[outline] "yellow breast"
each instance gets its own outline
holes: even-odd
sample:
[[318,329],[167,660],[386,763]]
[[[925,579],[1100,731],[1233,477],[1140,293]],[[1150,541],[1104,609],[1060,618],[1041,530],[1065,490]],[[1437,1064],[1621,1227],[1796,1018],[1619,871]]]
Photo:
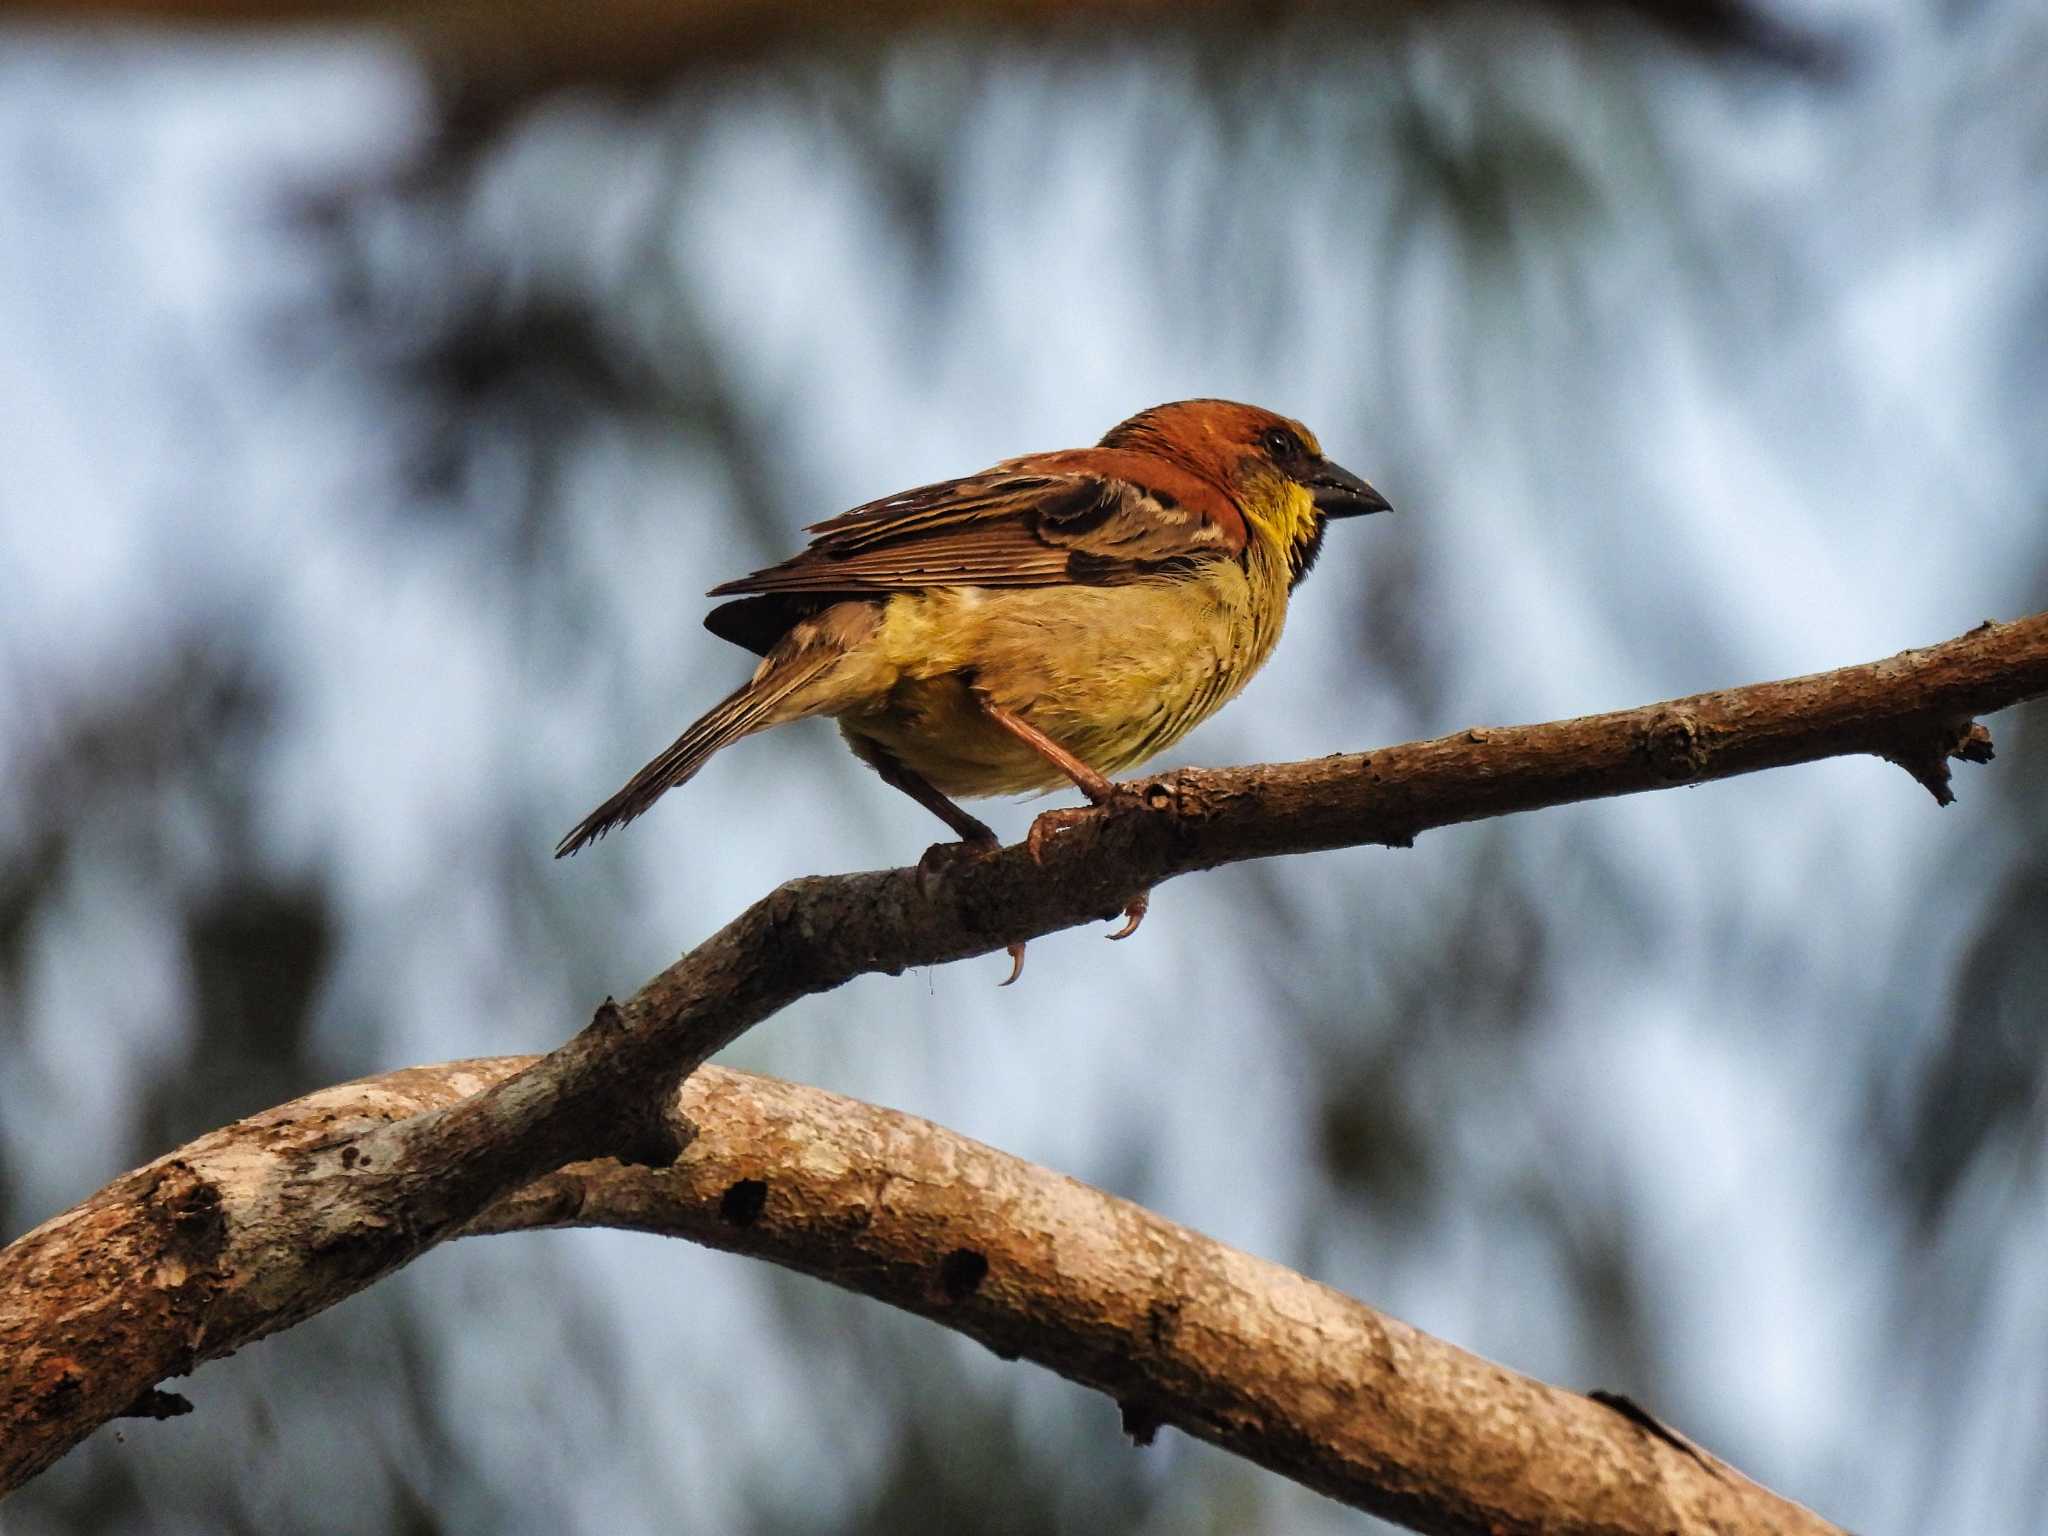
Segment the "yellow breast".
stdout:
[[879,743],[949,796],[979,796],[1056,788],[1067,781],[1056,768],[986,718],[972,697],[975,689],[1029,721],[1104,774],[1124,772],[1169,747],[1236,694],[1271,653],[1282,629],[1288,592],[1288,567],[1255,541],[1243,561],[1216,561],[1194,574],[1120,586],[1005,589],[948,588],[891,597],[859,666],[872,669],[858,705],[837,715],[856,752],[866,740]]

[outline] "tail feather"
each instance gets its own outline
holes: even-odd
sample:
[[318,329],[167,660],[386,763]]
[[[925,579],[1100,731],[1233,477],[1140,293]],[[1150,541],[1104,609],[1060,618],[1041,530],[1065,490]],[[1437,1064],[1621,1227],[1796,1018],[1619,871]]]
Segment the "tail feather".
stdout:
[[810,658],[812,665],[785,667],[749,682],[698,719],[666,750],[643,767],[630,781],[571,830],[555,848],[556,858],[567,856],[644,813],[663,793],[690,780],[716,752],[747,735],[789,718],[776,714],[777,707],[826,668],[834,657]]

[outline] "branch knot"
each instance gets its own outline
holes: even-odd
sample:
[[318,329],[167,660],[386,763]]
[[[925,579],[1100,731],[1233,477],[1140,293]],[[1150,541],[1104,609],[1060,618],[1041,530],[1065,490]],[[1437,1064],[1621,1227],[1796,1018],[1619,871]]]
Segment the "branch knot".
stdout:
[[1685,783],[1701,777],[1708,769],[1711,755],[1701,723],[1691,713],[1671,708],[1654,715],[1643,730],[1642,751],[1653,772],[1668,783]]

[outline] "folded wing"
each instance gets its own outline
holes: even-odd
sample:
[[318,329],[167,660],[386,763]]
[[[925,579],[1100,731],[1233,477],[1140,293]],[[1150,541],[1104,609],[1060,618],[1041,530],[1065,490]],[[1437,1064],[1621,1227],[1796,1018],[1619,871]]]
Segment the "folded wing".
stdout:
[[704,621],[711,632],[762,654],[794,623],[832,601],[949,586],[1009,588],[1070,584],[1113,585],[1187,572],[1210,560],[1234,558],[1246,547],[1244,518],[1226,494],[1205,479],[1146,454],[1096,448],[1009,461],[981,474],[913,489],[850,511],[812,527],[813,543],[791,560],[713,588],[711,595],[741,597],[714,610]]

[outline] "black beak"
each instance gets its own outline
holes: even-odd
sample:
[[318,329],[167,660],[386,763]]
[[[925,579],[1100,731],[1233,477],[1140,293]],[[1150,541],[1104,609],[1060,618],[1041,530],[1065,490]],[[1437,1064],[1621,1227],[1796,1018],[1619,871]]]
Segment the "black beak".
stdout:
[[1318,510],[1327,518],[1342,518],[1392,510],[1389,502],[1367,482],[1329,461],[1323,459],[1304,479]]

